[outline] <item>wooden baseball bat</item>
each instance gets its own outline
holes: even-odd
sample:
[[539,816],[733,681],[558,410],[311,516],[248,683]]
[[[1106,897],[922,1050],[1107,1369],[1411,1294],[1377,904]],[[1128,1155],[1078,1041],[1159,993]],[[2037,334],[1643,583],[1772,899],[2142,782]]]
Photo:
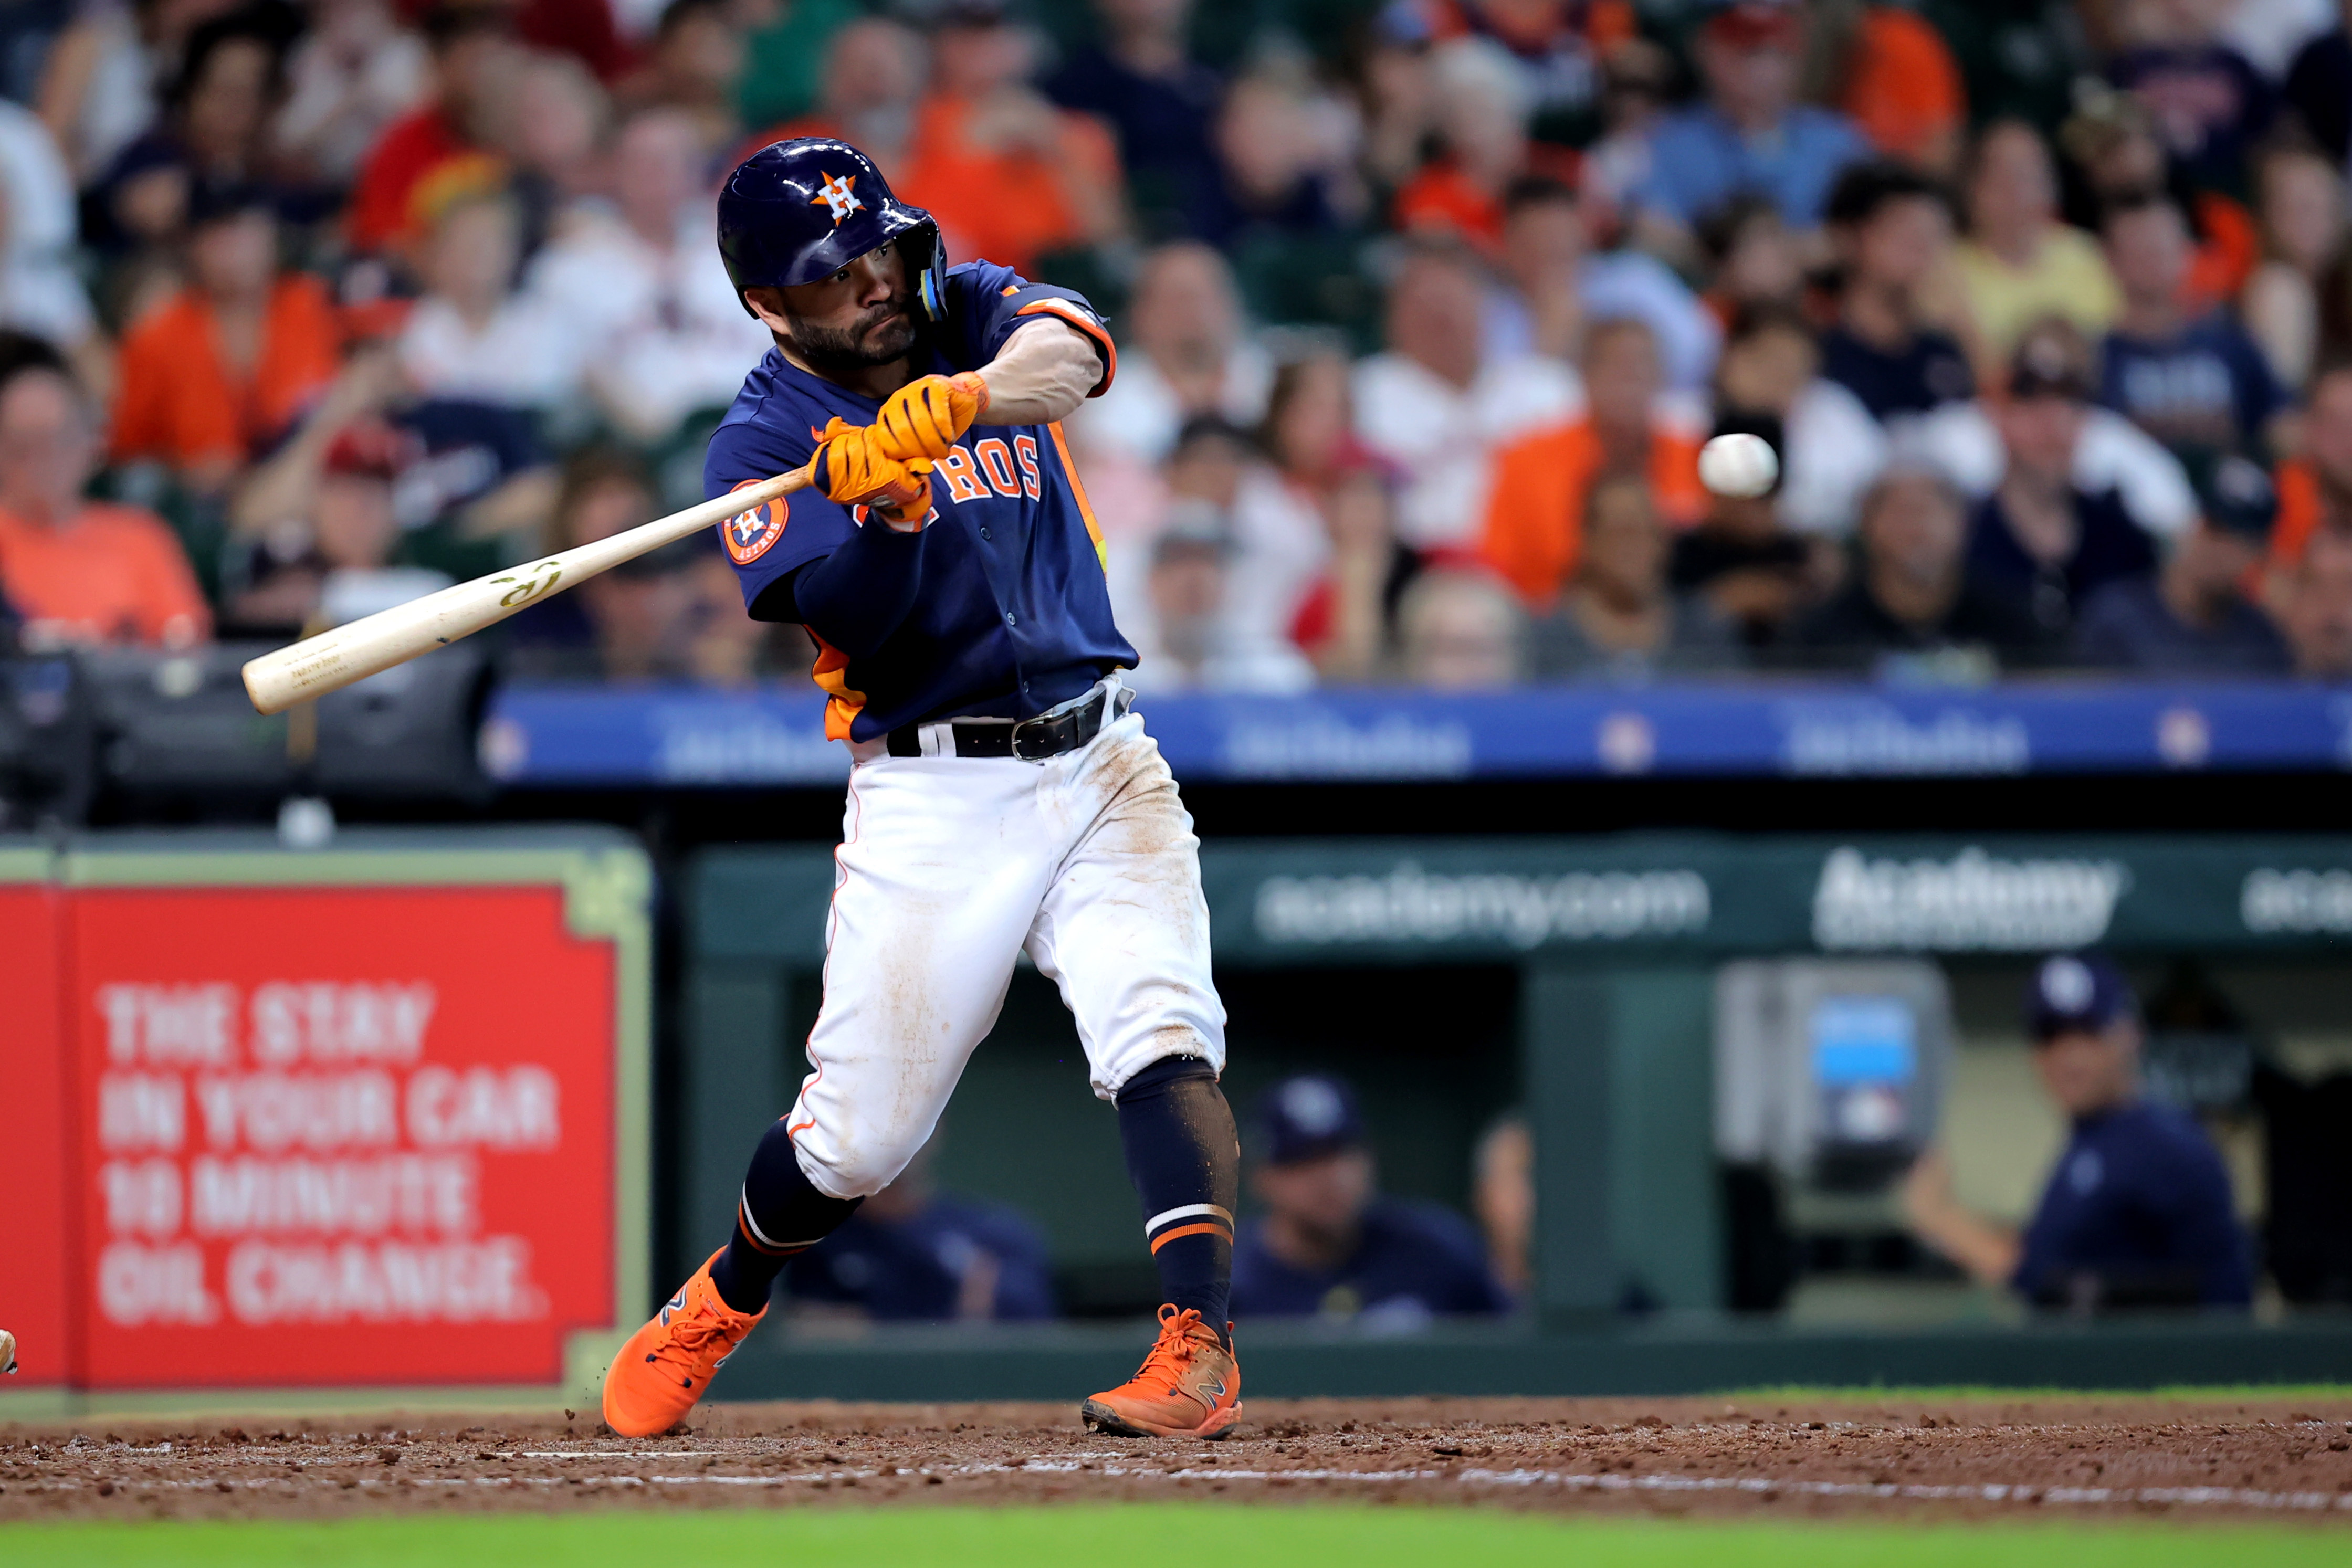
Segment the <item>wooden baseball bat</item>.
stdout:
[[744,512],[795,492],[811,483],[810,469],[804,467],[735,491],[621,533],[434,592],[257,657],[243,665],[243,680],[255,708],[264,715],[276,715],[299,702],[321,696],[485,628],[556,592]]

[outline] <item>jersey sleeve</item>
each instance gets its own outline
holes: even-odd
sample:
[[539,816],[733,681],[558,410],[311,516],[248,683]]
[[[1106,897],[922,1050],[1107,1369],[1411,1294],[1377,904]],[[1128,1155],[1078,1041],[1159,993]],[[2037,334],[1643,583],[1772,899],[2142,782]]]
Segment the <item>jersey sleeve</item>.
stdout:
[[1053,317],[1077,330],[1096,344],[1104,371],[1088,396],[1099,396],[1108,390],[1116,374],[1116,349],[1108,327],[1083,296],[1065,287],[1026,280],[1010,268],[983,261],[950,269],[951,308],[964,328],[965,369],[977,369],[993,361],[1015,330],[1041,317]]
[[[809,488],[723,520],[718,527],[719,539],[737,574],[746,609],[754,605],[762,591],[798,568],[833,554],[858,531],[846,508]],[[719,426],[707,450],[704,480],[707,497],[712,498],[806,465],[815,449],[814,434],[780,423],[791,413],[770,402],[760,406],[775,413],[775,419],[739,420]]]

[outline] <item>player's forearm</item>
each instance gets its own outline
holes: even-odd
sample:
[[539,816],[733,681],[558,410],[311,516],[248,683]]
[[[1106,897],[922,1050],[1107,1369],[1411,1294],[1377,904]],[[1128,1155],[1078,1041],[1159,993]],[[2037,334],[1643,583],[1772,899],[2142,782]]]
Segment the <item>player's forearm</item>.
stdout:
[[801,572],[793,582],[794,599],[802,622],[831,645],[856,658],[870,655],[898,628],[912,608],[919,590],[923,532],[903,533],[887,528],[869,526],[856,529],[841,548]]
[[1073,413],[1102,379],[1105,368],[1097,346],[1080,331],[1060,320],[1043,316],[1013,331],[994,360],[978,371],[990,394],[981,420],[989,424],[1016,425],[1054,423]]

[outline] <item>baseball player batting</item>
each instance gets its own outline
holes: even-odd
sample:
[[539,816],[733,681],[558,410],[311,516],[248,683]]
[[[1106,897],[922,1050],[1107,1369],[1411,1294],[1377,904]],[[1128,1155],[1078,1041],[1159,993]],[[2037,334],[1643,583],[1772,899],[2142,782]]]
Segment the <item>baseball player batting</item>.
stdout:
[[984,261],[949,267],[933,217],[896,200],[872,161],[842,141],[803,138],[767,146],[733,171],[719,199],[719,245],[738,294],[776,339],[710,441],[704,482],[713,497],[810,465],[811,487],[740,514],[719,527],[753,619],[802,623],[815,642],[829,734],[854,756],[828,931],[823,1000],[799,1096],[752,1152],[730,1239],[625,1345],[605,1375],[603,1413],[615,1432],[642,1437],[671,1428],[765,1312],[775,1277],[897,1176],[929,1137],[971,1053],[996,1020],[1020,952],[1055,982],[1075,1018],[1097,1096],[1113,1103],[1163,1298],[1158,1339],[1134,1379],[1083,1401],[1087,1425],[1112,1435],[1223,1437],[1242,1410],[1227,1307],[1239,1145],[1218,1080],[1226,1053],[1191,818],[1118,673],[1137,658],[1113,622],[1098,532],[1058,423],[1112,380],[1116,351],[1086,300]]

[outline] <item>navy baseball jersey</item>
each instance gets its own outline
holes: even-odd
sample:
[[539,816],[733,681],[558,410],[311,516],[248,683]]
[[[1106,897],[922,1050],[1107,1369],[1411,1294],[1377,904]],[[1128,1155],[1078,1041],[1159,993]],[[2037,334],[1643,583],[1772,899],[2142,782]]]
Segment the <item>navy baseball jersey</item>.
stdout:
[[2179,1110],[2142,1103],[2077,1120],[2026,1233],[2014,1283],[2021,1294],[2050,1304],[2066,1304],[2077,1276],[2095,1276],[2103,1294],[2125,1305],[2139,1301],[2243,1306],[2251,1300],[2249,1244],[2233,1211],[2229,1176],[2219,1156],[2196,1123]]
[[[809,489],[728,520],[719,529],[754,619],[803,622],[819,644],[815,680],[828,694],[828,737],[868,740],[903,725],[955,716],[1028,717],[1076,695],[1138,656],[1113,622],[1101,538],[1058,423],[1024,426],[974,425],[932,474],[933,512],[917,533],[863,526],[863,507],[845,507]],[[793,365],[772,349],[751,375],[710,441],[705,465],[706,495],[713,497],[805,465],[833,417],[861,426],[877,419],[881,404]],[[1019,327],[1050,314],[1097,342],[1106,369],[1095,393],[1108,388],[1116,361],[1108,333],[1083,298],[982,260],[949,270],[947,320],[926,331],[912,354],[917,375],[981,370]]]

